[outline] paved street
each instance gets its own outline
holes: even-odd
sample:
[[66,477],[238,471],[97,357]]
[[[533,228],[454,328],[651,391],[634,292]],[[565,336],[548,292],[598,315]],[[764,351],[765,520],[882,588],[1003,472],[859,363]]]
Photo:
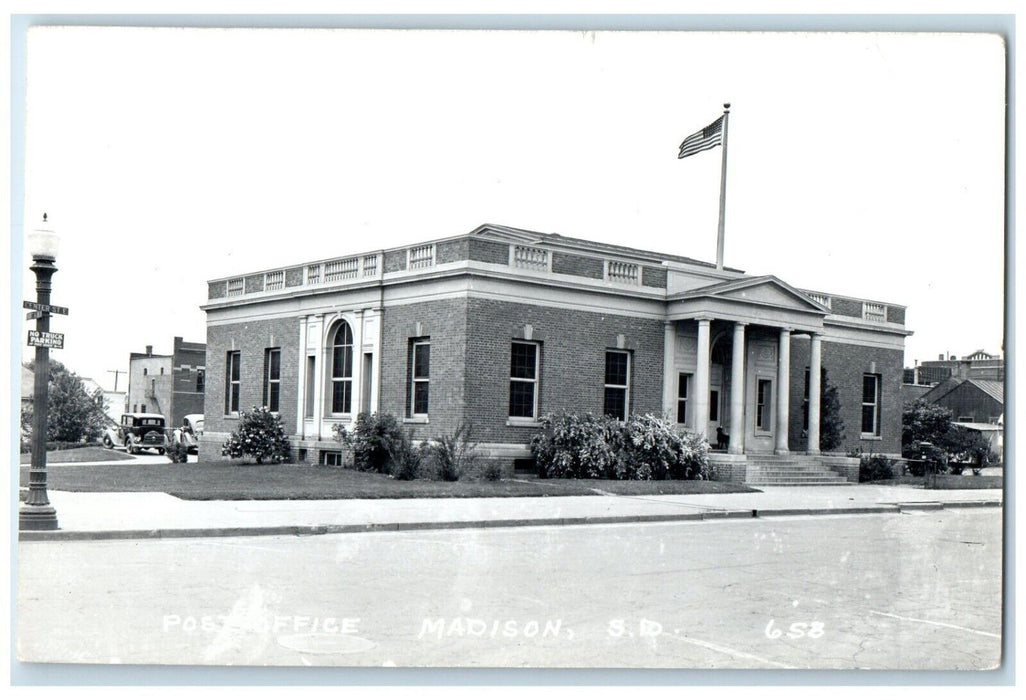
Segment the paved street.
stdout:
[[19,543],[18,656],[25,661],[218,664],[456,666],[895,669],[986,669],[1000,663],[1001,525],[998,507],[877,515],[852,515],[640,524],[507,528],[314,536]]

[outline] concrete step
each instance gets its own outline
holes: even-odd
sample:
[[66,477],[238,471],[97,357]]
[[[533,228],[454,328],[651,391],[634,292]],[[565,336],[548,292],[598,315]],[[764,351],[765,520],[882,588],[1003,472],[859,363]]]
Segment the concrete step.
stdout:
[[832,478],[795,478],[781,477],[763,479],[757,478],[751,478],[746,481],[746,485],[753,486],[798,486],[829,485],[838,486],[851,484],[842,477]]

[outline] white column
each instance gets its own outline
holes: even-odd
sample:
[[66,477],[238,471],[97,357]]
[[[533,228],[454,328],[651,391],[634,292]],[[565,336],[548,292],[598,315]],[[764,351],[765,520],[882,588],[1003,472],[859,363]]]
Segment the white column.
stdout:
[[710,372],[710,318],[698,318],[698,335],[694,413],[695,424],[694,429],[697,434],[708,439]]
[[777,385],[775,450],[776,454],[788,454],[789,404],[790,354],[790,334],[793,329],[783,327],[780,331],[778,351]]
[[307,318],[302,316],[299,320],[299,339],[297,377],[297,405],[296,434],[301,438],[305,438],[305,418],[306,374],[307,356]]
[[808,413],[807,454],[819,454],[821,406],[820,402],[821,388],[821,335],[817,333],[811,333]]
[[325,314],[318,314],[320,322],[318,325],[319,333],[316,344],[315,365],[314,377],[311,378],[314,383],[314,406],[313,417],[315,428],[313,438],[321,440],[322,425],[324,413],[324,405],[325,383],[327,375],[325,365],[330,363],[329,351],[325,348],[327,329],[325,325]]
[[745,369],[745,323],[736,322],[734,326],[732,350],[730,421],[730,440],[728,450],[729,454],[744,454],[744,436],[745,432],[744,419]]
[[668,416],[671,421],[676,421],[677,387],[677,376],[675,359],[676,337],[676,321],[664,321],[664,330],[663,397],[663,413]]

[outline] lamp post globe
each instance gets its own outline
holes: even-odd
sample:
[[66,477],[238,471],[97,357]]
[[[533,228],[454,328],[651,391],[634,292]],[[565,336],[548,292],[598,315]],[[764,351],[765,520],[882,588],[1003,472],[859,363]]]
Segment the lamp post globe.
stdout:
[[[29,477],[29,491],[26,499],[19,509],[19,530],[57,530],[58,526],[56,512],[47,497],[46,444],[49,404],[49,348],[37,345],[35,349],[31,457]],[[57,269],[55,264],[59,239],[44,213],[42,225],[29,233],[27,237],[28,251],[32,257],[30,268],[35,274],[37,303],[45,306],[50,304],[51,280]],[[42,333],[49,333],[49,314],[41,311],[36,316],[36,330]]]

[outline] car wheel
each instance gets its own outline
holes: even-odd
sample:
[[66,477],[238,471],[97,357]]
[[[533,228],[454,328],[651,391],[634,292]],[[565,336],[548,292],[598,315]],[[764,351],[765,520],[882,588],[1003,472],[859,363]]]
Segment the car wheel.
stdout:
[[158,455],[164,455],[165,453],[165,449],[163,448],[159,448],[157,449]]
[[125,449],[128,454],[136,454],[137,452],[136,448],[134,444],[134,440],[130,437],[125,440]]
[[102,440],[103,446],[109,449],[113,449],[114,444],[109,435],[104,435]]

